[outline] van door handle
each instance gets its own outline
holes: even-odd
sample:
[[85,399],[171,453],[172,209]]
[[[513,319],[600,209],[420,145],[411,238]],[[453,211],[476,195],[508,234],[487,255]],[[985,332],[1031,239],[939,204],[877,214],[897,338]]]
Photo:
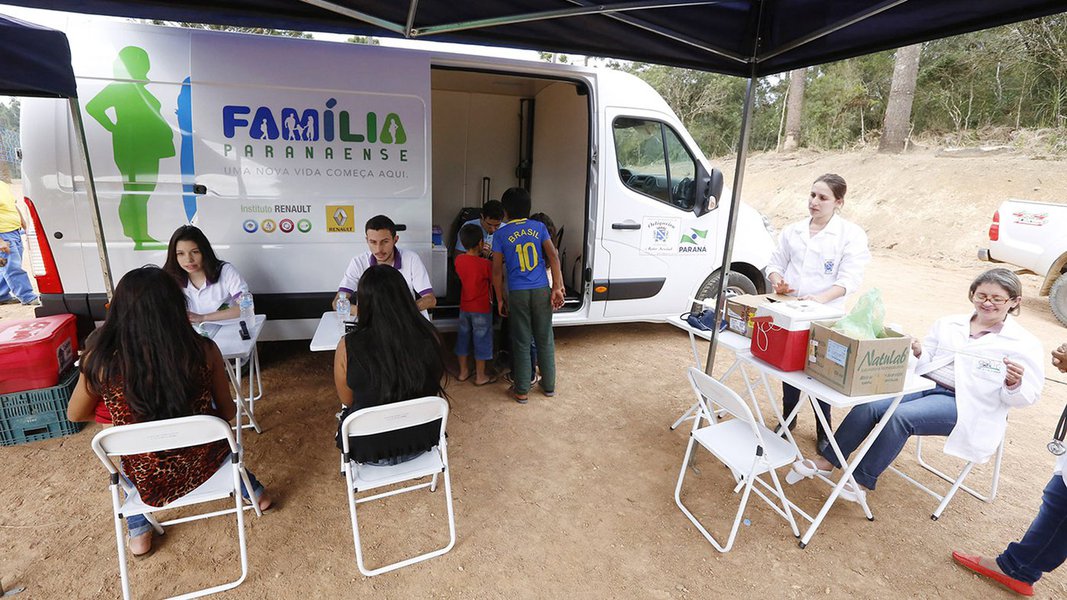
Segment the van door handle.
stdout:
[[642,225],[638,223],[628,222],[624,222],[622,223],[612,223],[612,230],[640,230]]

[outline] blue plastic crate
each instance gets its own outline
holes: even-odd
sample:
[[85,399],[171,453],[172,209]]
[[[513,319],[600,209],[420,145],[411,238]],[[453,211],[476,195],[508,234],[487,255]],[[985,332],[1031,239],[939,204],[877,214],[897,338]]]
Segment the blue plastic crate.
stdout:
[[15,445],[67,435],[78,432],[83,424],[68,421],[66,417],[67,406],[78,379],[78,369],[71,369],[61,377],[59,385],[52,387],[0,395],[0,446]]

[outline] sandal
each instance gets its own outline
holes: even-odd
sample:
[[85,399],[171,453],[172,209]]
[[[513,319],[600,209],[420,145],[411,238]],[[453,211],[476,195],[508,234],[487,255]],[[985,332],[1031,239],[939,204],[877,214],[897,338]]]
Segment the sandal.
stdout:
[[459,382],[465,382],[471,378],[471,375],[468,373],[469,374],[465,377],[461,377],[457,376],[456,379]]
[[474,386],[479,387],[487,385],[494,383],[498,381],[500,376],[495,374],[494,376],[490,377],[485,381],[480,383],[476,381],[472,382]]
[[825,470],[819,469],[813,460],[807,459],[803,459],[795,462],[786,477],[787,484],[793,485],[805,478],[810,479],[817,475],[825,477],[831,475],[831,470]]
[[508,389],[509,394],[518,404],[528,404],[528,394],[521,394],[516,391],[514,387]]

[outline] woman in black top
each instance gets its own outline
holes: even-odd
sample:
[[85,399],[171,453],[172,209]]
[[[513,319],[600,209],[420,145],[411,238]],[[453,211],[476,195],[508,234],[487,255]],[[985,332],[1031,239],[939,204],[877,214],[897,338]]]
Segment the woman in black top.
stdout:
[[[404,277],[392,266],[376,265],[367,269],[360,278],[357,290],[358,322],[356,328],[339,341],[335,355],[334,378],[338,395],[345,408],[340,416],[341,423],[352,412],[364,408],[428,396],[444,396],[443,379],[445,373],[443,345],[436,329],[419,311]],[[350,440],[350,458],[359,462],[402,462],[430,449],[438,443],[440,420],[419,426]],[[338,429],[337,446],[342,447]]]

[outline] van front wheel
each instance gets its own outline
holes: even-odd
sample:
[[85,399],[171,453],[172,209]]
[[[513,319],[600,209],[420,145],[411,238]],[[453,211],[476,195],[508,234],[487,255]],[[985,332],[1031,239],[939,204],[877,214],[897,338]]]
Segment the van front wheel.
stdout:
[[1067,327],[1067,273],[1059,275],[1051,288],[1049,295],[1049,302],[1053,313],[1060,322]]
[[[738,295],[747,294],[757,294],[758,290],[754,282],[748,276],[736,271],[730,271],[724,292],[727,298]],[[719,282],[722,271],[717,271],[706,279],[697,291],[696,297],[698,301],[715,298],[718,291]],[[702,307],[698,304],[694,304],[690,310],[699,311]]]

